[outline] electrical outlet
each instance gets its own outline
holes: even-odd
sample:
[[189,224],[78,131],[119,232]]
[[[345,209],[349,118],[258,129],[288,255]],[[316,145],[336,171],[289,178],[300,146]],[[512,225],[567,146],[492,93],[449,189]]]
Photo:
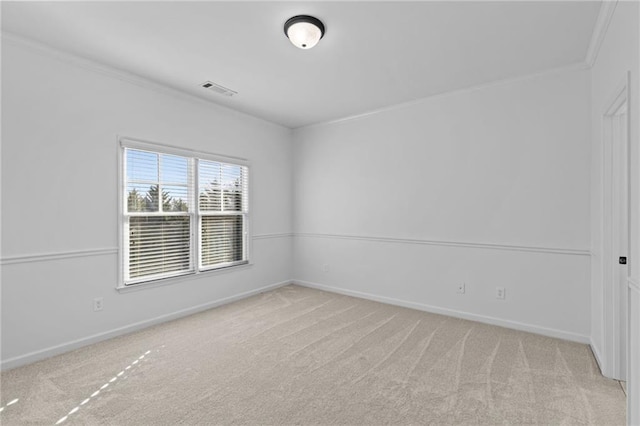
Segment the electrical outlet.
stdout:
[[93,310],[97,312],[98,311],[102,311],[103,309],[103,298],[101,297],[99,298],[94,298],[93,301]]
[[465,282],[461,283],[457,286],[457,293],[462,294],[466,293],[465,292]]
[[496,298],[504,300],[505,299],[506,291],[504,287],[496,287]]
[[329,264],[323,264],[322,266],[322,270],[324,273],[328,273],[330,269],[330,268]]

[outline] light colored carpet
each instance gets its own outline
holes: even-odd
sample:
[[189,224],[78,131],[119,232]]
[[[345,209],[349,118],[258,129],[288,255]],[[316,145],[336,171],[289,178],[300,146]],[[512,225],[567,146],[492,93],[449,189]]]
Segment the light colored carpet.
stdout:
[[54,424],[62,419],[61,424],[160,425],[259,424],[625,424],[625,396],[618,382],[601,377],[588,346],[493,326],[372,302],[291,285],[225,306],[94,345],[3,373],[0,420],[3,425]]

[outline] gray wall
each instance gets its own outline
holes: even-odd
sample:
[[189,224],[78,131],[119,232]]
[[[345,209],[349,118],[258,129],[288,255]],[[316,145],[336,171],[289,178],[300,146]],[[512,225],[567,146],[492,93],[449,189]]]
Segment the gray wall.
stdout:
[[[590,103],[588,70],[572,68],[417,101],[366,116],[301,129],[294,132],[294,278],[309,285],[571,339],[588,343],[590,331],[589,244]],[[496,287],[506,288],[506,300],[496,300]],[[466,282],[466,294],[456,294],[457,285]]]
[[[53,53],[2,41],[2,358],[4,367],[26,362],[137,327],[209,306],[220,300],[286,281],[291,276],[291,139],[290,130],[227,109],[142,87],[105,74],[91,65],[57,58]],[[118,280],[117,135],[132,137],[196,150],[245,158],[250,161],[252,232],[252,266],[234,272],[206,274],[176,281],[170,285],[123,293],[115,291]],[[93,313],[92,300],[96,297],[104,297],[104,311]]]

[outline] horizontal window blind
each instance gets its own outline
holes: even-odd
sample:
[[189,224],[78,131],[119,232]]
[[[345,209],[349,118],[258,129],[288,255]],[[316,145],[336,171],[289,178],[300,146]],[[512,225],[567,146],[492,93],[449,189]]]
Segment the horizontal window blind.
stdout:
[[221,266],[221,265],[244,261],[243,245],[244,235],[244,221],[243,216],[203,216],[201,220],[201,233],[202,237],[201,250],[201,263],[203,267]]
[[246,262],[246,216],[248,212],[248,169],[244,166],[210,161],[200,160],[198,164],[198,177],[199,185],[198,194],[200,249],[200,268],[206,268],[222,267]]
[[125,215],[125,255],[123,269],[125,273],[125,283],[173,276],[193,272],[192,243],[193,202],[189,189],[193,181],[191,159],[184,157],[125,148],[125,190],[126,194]]
[[140,217],[130,217],[129,222],[129,277],[133,279],[146,276],[152,276],[191,270],[190,263],[190,217],[174,216],[163,217],[151,216],[142,216]]
[[123,280],[125,285],[177,276],[207,270],[232,266],[248,262],[247,238],[248,218],[248,166],[221,162],[189,156],[182,156],[166,153],[123,146],[123,235],[122,260]]

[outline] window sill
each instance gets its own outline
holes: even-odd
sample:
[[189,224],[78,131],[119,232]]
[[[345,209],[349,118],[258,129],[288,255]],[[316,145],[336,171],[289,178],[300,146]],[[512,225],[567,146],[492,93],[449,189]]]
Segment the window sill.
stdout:
[[117,292],[122,293],[126,293],[181,283],[186,281],[190,281],[223,274],[250,269],[254,264],[250,262],[248,263],[219,269],[215,269],[204,271],[197,273],[190,274],[144,282],[129,285],[119,284],[116,288]]

